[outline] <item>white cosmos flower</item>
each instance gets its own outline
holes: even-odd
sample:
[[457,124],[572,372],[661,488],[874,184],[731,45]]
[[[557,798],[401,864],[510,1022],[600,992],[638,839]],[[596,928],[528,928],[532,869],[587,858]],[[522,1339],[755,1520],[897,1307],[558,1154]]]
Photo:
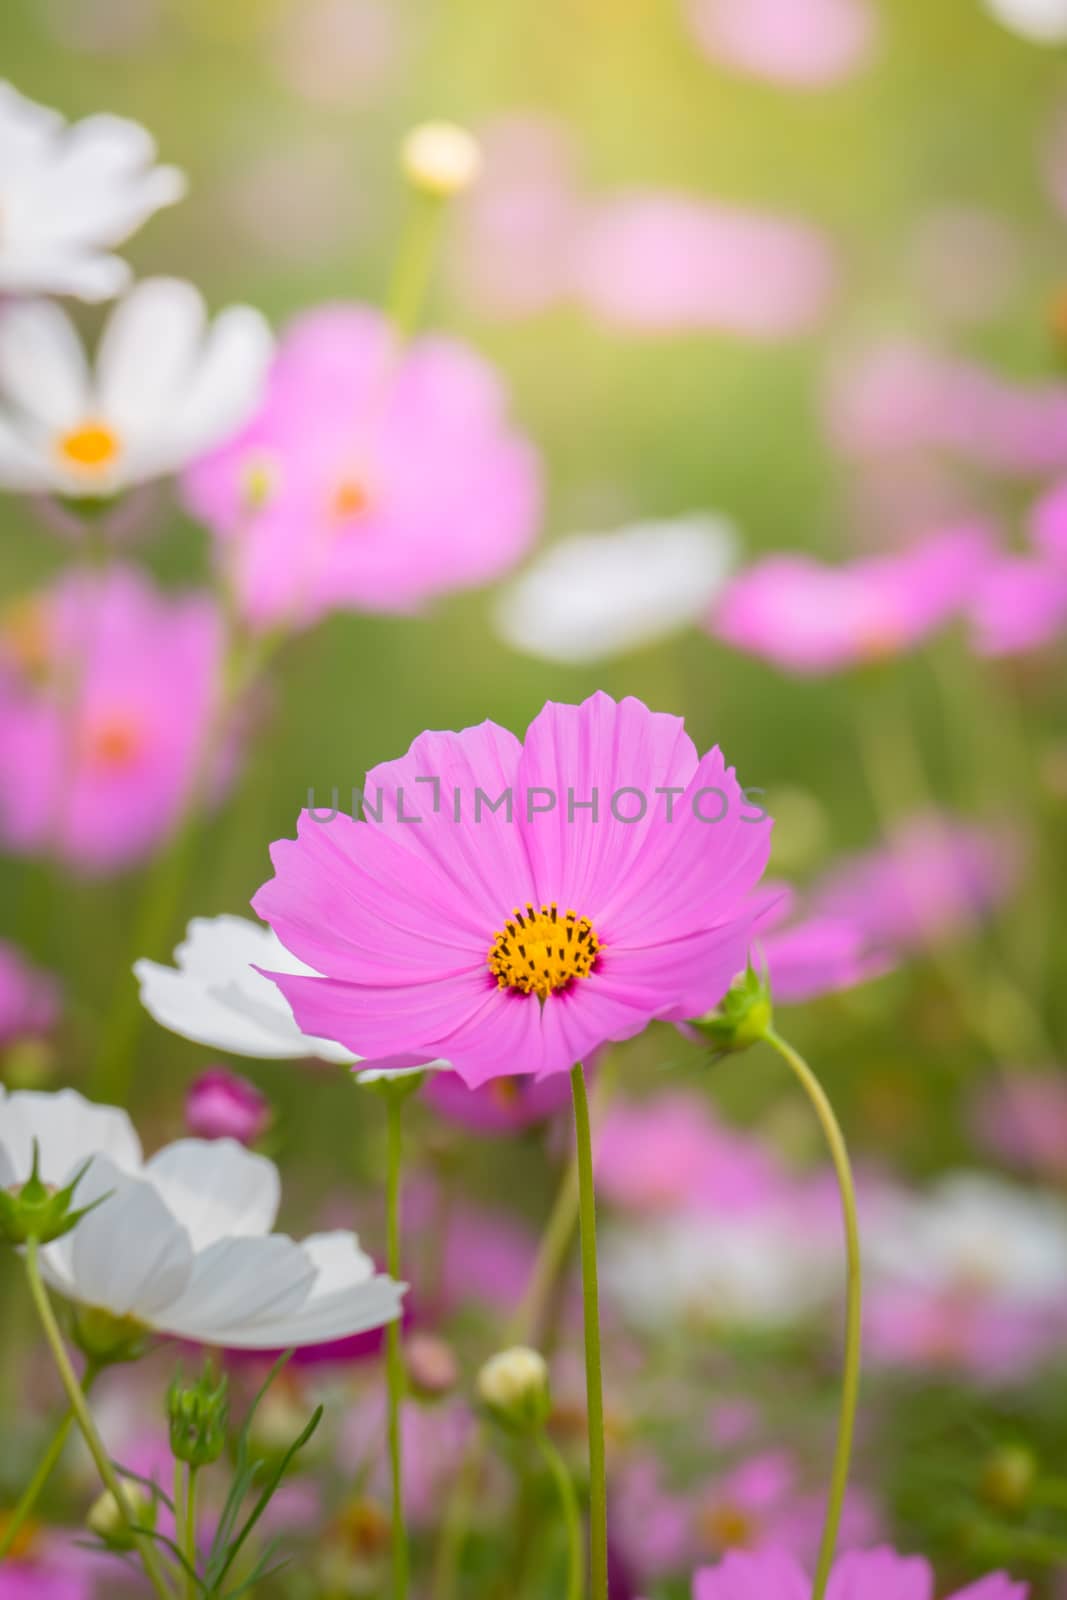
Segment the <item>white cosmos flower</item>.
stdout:
[[985,8],[991,16],[1012,32],[1036,43],[1054,44],[1067,40],[1067,0],[984,0]]
[[108,252],[129,237],[153,212],[180,199],[185,191],[185,178],[175,167],[155,165],[156,146],[146,130],[132,121],[101,113],[70,126],[59,113],[25,99],[10,83],[0,82],[0,294],[70,294],[89,301],[107,300],[123,289],[131,277],[126,263]]
[[266,1349],[323,1342],[378,1327],[399,1317],[405,1286],[377,1273],[352,1233],[330,1232],[298,1241],[272,1232],[280,1197],[279,1175],[273,1164],[231,1140],[180,1140],[144,1162],[136,1133],[122,1109],[93,1106],[75,1092],[0,1092],[0,1183],[10,1186],[28,1178],[36,1139],[42,1180],[60,1187],[91,1157],[76,1194],[76,1206],[107,1196],[65,1236],[41,1250],[41,1271],[51,1286],[71,1301],[139,1322],[151,1330],[219,1346]]
[[973,1292],[1003,1299],[1017,1306],[1067,1305],[1067,1207],[1058,1198],[1035,1192],[980,1172],[962,1172],[945,1177],[926,1194],[892,1196],[872,1212],[864,1230],[864,1251],[875,1278],[935,1293]]
[[734,1215],[683,1215],[607,1232],[602,1253],[602,1278],[606,1289],[636,1326],[653,1330],[694,1320],[728,1326],[772,1328],[788,1326],[812,1314],[832,1294],[839,1279],[840,1246],[830,1230],[814,1229],[782,1206]]
[[737,534],[727,519],[706,513],[674,519],[636,524],[611,533],[573,535],[548,547],[536,562],[498,596],[494,610],[495,627],[504,640],[517,649],[546,659],[577,663],[601,659],[656,641],[704,617],[733,565],[737,548]]
[[253,410],[261,395],[274,344],[265,318],[249,306],[231,306],[208,324],[203,298],[191,283],[169,278],[151,278],[137,283],[109,315],[91,371],[74,325],[60,306],[44,301],[13,302],[0,308],[0,485],[13,490],[44,491],[75,497],[108,497],[134,484],[174,472],[233,432]]
[[[247,918],[224,914],[213,918],[193,918],[188,925],[185,940],[175,949],[175,968],[142,958],[133,964],[142,1003],[158,1023],[186,1039],[234,1054],[261,1059],[316,1059],[350,1066],[361,1059],[336,1042],[302,1033],[281,990],[257,968],[304,975],[318,975],[289,951],[269,927]],[[355,1075],[362,1085],[443,1068],[446,1062],[424,1065],[366,1070]]]

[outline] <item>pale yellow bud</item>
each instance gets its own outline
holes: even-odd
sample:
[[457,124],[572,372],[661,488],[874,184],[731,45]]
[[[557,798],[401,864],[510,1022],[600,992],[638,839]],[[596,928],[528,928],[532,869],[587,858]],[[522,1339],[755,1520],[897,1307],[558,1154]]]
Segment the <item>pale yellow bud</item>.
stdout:
[[509,1426],[525,1431],[540,1429],[547,1420],[550,1409],[549,1375],[547,1365],[540,1353],[529,1347],[517,1346],[496,1354],[485,1363],[478,1375],[477,1388],[479,1399],[495,1419]]
[[425,193],[438,198],[448,198],[463,192],[475,182],[481,170],[482,158],[480,147],[473,135],[458,125],[443,121],[418,124],[408,133],[401,146],[401,162],[404,173],[411,184]]

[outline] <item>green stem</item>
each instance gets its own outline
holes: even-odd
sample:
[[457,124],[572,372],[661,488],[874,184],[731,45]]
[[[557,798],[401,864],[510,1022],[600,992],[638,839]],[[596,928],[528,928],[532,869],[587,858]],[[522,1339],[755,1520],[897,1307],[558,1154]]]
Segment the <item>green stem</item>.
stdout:
[[[401,1408],[405,1386],[405,1378],[401,1342],[401,1322],[399,1318],[388,1324],[386,1332],[386,1356],[388,1399],[388,1438],[391,1478],[392,1508],[393,1600],[406,1600],[409,1574],[409,1558],[403,1499]],[[403,1094],[393,1092],[386,1095],[388,1154],[387,1177],[387,1272],[396,1281],[400,1275],[400,1223]]]
[[400,342],[406,342],[412,335],[427,293],[445,207],[445,201],[440,197],[418,192],[413,194],[386,297],[385,308]]
[[848,1478],[860,1380],[862,1283],[859,1235],[854,1185],[845,1141],[829,1100],[813,1071],[796,1051],[769,1026],[764,1037],[791,1067],[809,1099],[822,1128],[829,1149],[839,1187],[846,1246],[846,1293],[845,1340],[839,1420],[825,1520],[812,1590],[812,1600],[823,1600],[831,1571]]
[[[39,1497],[58,1462],[75,1421],[75,1413],[69,1406],[58,1425],[44,1454],[22,1496],[6,1521],[0,1534],[0,1563],[8,1556],[20,1531],[33,1510]],[[87,1396],[100,1369],[91,1364],[86,1367],[81,1383],[82,1393]]]
[[590,1594],[593,1600],[608,1600],[606,1474],[596,1235],[595,1196],[589,1107],[582,1065],[578,1062],[571,1072],[578,1168],[580,1244],[583,1298],[589,1462],[589,1498]]
[[123,1487],[96,1428],[84,1395],[66,1350],[39,1268],[37,1239],[30,1239],[26,1247],[25,1264],[30,1292],[48,1344],[72,1411],[105,1488],[110,1492],[127,1531],[138,1548],[147,1577],[161,1600],[174,1600],[162,1571],[156,1551],[150,1538],[137,1530],[133,1513]]
[[[190,1464],[186,1470],[184,1502],[184,1525],[181,1541],[182,1552],[193,1573],[198,1571],[198,1561],[196,1535],[197,1468]],[[186,1573],[186,1588],[187,1600],[195,1600],[198,1586],[194,1578]]]
[[583,1547],[581,1521],[576,1493],[569,1470],[558,1449],[548,1435],[542,1432],[538,1439],[541,1454],[554,1480],[558,1493],[567,1536],[568,1572],[565,1600],[583,1600]]

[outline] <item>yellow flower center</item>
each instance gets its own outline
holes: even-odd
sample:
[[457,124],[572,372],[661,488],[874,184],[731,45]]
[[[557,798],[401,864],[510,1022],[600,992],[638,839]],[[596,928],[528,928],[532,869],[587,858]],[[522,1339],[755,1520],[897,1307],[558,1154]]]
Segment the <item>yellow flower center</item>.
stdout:
[[555,902],[536,910],[532,903],[517,909],[497,934],[486,958],[500,988],[537,996],[541,1001],[566,988],[576,979],[587,979],[591,974],[602,946],[589,920],[569,910],[560,915]]
[[371,500],[370,492],[365,482],[359,477],[353,474],[346,477],[336,484],[331,499],[331,512],[337,521],[349,521],[362,515],[369,507]]
[[101,719],[88,730],[85,744],[87,757],[93,764],[112,770],[120,770],[131,765],[141,751],[143,740],[141,730],[132,719],[121,714],[115,714]]
[[89,420],[59,437],[57,446],[60,455],[67,464],[79,469],[94,472],[104,469],[114,462],[120,453],[120,442],[116,433],[105,423],[93,420]]
[[740,1507],[727,1501],[720,1504],[705,1508],[700,1518],[701,1529],[716,1551],[744,1548],[754,1542],[757,1530],[751,1515]]

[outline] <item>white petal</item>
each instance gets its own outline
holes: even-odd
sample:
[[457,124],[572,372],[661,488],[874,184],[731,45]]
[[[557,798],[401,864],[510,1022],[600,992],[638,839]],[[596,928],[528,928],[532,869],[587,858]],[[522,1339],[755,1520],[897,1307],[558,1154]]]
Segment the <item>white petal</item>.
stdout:
[[85,1304],[101,1307],[118,1315],[132,1315],[154,1326],[157,1311],[180,1298],[192,1274],[194,1256],[189,1236],[150,1182],[125,1176],[105,1158],[98,1158],[85,1178],[86,1193],[112,1191],[107,1199],[80,1221],[69,1238],[69,1267],[76,1297]]
[[637,524],[610,534],[576,535],[549,546],[538,560],[498,597],[493,615],[498,632],[513,647],[546,659],[576,662],[599,660],[652,642],[703,618],[730,570],[737,546],[735,529],[723,518],[703,514],[662,522]]
[[987,11],[1007,28],[1034,42],[1052,44],[1067,40],[1067,0],[985,0]]
[[106,1156],[118,1167],[133,1172],[143,1163],[140,1142],[125,1110],[93,1104],[76,1091],[67,1089],[58,1092],[16,1091],[0,1099],[0,1144],[19,1179],[24,1181],[31,1169],[33,1140],[38,1141],[41,1179],[56,1186],[65,1183],[89,1157]]
[[281,1196],[278,1171],[268,1159],[254,1154],[232,1139],[206,1140],[184,1139],[167,1146],[150,1159],[143,1172],[188,1232],[197,1251],[224,1237],[268,1234],[273,1225]]
[[42,456],[0,416],[0,485],[9,490],[23,492],[45,489],[52,485],[55,476]]
[[257,1317],[254,1327],[231,1328],[222,1342],[236,1346],[268,1348],[318,1343],[344,1337],[381,1326],[399,1317],[406,1286],[383,1275],[375,1275],[372,1260],[359,1248],[358,1239],[350,1233],[338,1232],[311,1236],[299,1249],[315,1270],[315,1279],[302,1303],[284,1313]]
[[64,126],[64,119],[58,111],[40,105],[23,96],[9,82],[0,82],[0,153],[5,159],[5,164],[14,165],[17,158],[25,159],[29,151],[39,152],[50,147]]
[[174,278],[151,278],[136,284],[116,307],[103,334],[97,355],[96,376],[98,402],[103,415],[135,450],[170,422],[186,382],[190,382],[207,318],[202,296],[192,284]]
[[271,1340],[258,1338],[255,1329],[260,1321],[267,1325],[290,1314],[303,1303],[314,1281],[314,1266],[306,1254],[285,1235],[219,1240],[197,1256],[192,1277],[183,1295],[161,1313],[160,1326],[173,1333],[205,1342],[255,1348],[271,1348]]
[[18,251],[5,252],[0,248],[0,290],[10,293],[70,295],[90,303],[106,301],[122,291],[131,280],[131,268],[117,256],[102,254],[72,254],[66,250],[58,251],[40,245]]
[[63,431],[83,421],[89,408],[89,377],[84,352],[73,323],[59,307],[41,300],[8,305],[0,309],[0,387],[10,405],[51,432]]
[[159,459],[167,468],[180,467],[231,435],[251,415],[261,397],[274,348],[273,336],[264,316],[250,307],[236,306],[223,311],[214,321],[194,374],[178,399],[166,436],[160,435]]

